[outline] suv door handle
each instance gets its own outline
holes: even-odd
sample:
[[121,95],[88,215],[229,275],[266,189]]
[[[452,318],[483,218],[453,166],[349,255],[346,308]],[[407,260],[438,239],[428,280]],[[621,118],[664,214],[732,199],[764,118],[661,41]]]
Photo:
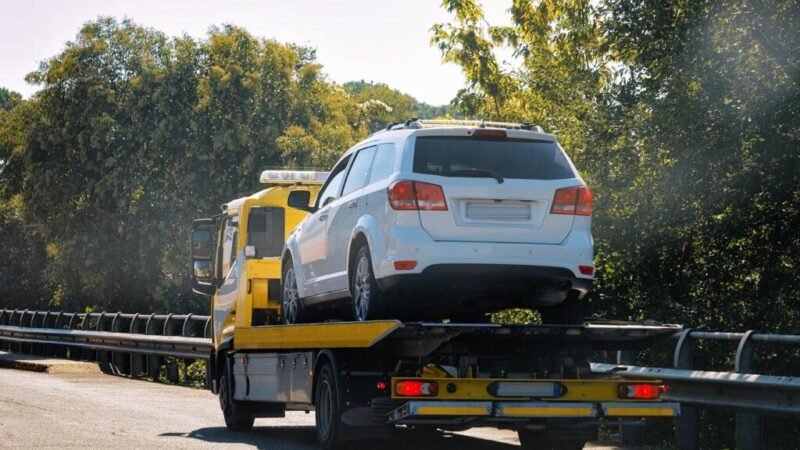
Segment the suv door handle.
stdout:
[[327,220],[328,216],[327,212],[326,214],[319,215],[318,219],[319,221],[323,221]]
[[358,205],[358,201],[356,200],[354,200],[348,203],[348,207],[352,209],[357,207]]

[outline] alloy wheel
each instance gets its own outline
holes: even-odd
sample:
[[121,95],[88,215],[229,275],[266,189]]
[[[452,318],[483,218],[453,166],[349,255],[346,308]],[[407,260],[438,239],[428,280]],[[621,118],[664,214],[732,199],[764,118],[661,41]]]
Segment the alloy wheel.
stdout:
[[353,295],[353,299],[355,306],[355,315],[357,320],[362,321],[367,320],[369,312],[369,306],[371,295],[369,260],[365,254],[357,262],[353,285],[354,290]]
[[282,292],[282,308],[283,322],[286,324],[292,324],[296,323],[299,304],[298,299],[298,294],[297,290],[296,279],[293,268],[289,267],[285,273]]

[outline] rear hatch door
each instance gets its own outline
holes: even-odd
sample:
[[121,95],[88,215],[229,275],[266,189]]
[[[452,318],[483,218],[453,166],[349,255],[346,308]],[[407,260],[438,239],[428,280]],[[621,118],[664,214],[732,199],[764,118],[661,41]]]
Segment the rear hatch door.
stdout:
[[448,205],[448,211],[420,211],[421,225],[433,239],[439,241],[557,244],[563,241],[572,229],[574,216],[550,214],[550,208],[556,189],[582,184],[563,151],[555,141],[539,139],[511,139],[483,138],[463,136],[418,136],[415,143],[413,169],[417,180],[441,185]]

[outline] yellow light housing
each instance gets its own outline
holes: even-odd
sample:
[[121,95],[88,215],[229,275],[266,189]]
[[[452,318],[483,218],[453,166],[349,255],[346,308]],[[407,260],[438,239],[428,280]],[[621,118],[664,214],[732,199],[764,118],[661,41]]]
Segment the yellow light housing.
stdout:
[[260,180],[261,184],[323,184],[330,172],[292,170],[266,170],[261,173]]

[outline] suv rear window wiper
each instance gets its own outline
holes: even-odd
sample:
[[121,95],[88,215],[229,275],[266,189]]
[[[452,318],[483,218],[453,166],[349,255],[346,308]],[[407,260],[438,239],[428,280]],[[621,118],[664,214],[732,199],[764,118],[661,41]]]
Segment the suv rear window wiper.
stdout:
[[456,176],[479,177],[490,177],[496,179],[499,184],[503,184],[504,179],[501,175],[494,171],[489,169],[464,169],[460,170],[454,170],[446,172],[441,175],[448,176]]

